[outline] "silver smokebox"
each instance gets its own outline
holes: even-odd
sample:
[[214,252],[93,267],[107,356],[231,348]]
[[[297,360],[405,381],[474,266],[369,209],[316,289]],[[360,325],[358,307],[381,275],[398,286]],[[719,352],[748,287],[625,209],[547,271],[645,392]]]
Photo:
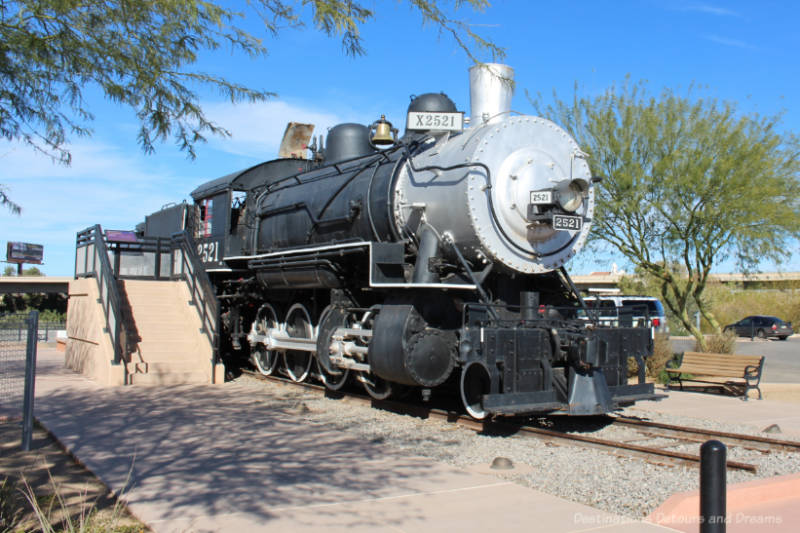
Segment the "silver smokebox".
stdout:
[[507,65],[496,63],[483,63],[471,67],[469,71],[470,80],[471,126],[478,127],[488,122],[494,122],[511,110],[511,104],[514,86],[514,69]]

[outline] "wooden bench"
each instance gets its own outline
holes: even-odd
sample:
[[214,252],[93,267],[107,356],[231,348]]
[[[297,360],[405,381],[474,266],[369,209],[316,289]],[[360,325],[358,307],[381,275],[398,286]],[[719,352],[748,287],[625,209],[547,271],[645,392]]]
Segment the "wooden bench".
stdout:
[[[677,381],[683,391],[683,381],[691,381],[716,384],[728,389],[735,393],[739,391],[744,386],[743,399],[747,400],[748,390],[753,389],[758,391],[759,399],[763,399],[759,385],[764,365],[764,356],[752,356],[690,352],[684,352],[680,364],[676,367],[671,360],[665,369],[669,373],[670,383]],[[742,381],[709,381],[701,378],[728,378]],[[691,378],[683,377],[682,374],[690,374]]]

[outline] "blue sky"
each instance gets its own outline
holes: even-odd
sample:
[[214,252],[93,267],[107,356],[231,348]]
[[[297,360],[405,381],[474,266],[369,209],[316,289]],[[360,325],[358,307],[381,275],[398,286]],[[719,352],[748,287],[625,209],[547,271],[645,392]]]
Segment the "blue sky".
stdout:
[[[343,54],[340,41],[310,29],[286,29],[276,38],[267,37],[269,56],[255,60],[221,51],[201,57],[201,69],[279,94],[272,102],[232,106],[213,92],[200,92],[208,114],[234,134],[231,139],[213,139],[198,148],[198,158],[192,162],[170,142],[157,146],[155,155],[143,155],[136,143],[137,124],[132,112],[108,102],[87,87],[96,117],[91,138],[72,139],[72,167],[64,168],[22,146],[0,141],[0,180],[23,209],[21,217],[0,210],[0,247],[10,240],[44,244],[46,274],[62,276],[73,274],[75,232],[98,223],[107,229],[130,229],[164,204],[183,200],[200,183],[275,157],[287,121],[314,122],[316,135],[341,122],[371,123],[382,114],[402,129],[410,95],[436,91],[446,92],[462,110],[469,112],[468,73],[470,61],[449,36],[440,34],[432,27],[420,27],[420,16],[400,1],[364,1],[377,12],[375,19],[362,28],[367,55],[353,59]],[[664,87],[684,89],[693,83],[708,87],[705,94],[737,102],[741,111],[771,115],[785,110],[784,128],[800,133],[800,4],[790,1],[730,1],[726,2],[594,0],[551,2],[496,0],[482,14],[463,9],[458,16],[470,20],[475,30],[507,49],[506,63],[515,68],[517,88],[512,108],[525,114],[533,111],[524,92],[570,96],[576,82],[584,94],[597,94],[629,75],[634,80],[647,80],[653,93]],[[612,260],[626,268],[623,259],[585,251],[567,267],[575,274],[610,269]],[[800,271],[800,252],[795,244],[793,257],[781,270]],[[718,272],[732,271],[731,264],[722,264]],[[775,265],[763,264],[761,270],[774,270]]]

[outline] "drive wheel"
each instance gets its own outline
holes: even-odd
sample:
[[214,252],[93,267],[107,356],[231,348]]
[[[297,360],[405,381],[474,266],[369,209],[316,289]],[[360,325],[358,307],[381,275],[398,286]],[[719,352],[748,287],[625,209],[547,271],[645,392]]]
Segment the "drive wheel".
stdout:
[[[275,371],[280,360],[279,353],[273,350],[268,350],[264,345],[259,343],[253,349],[251,355],[251,359],[258,372],[264,375],[272,375]],[[265,304],[258,312],[257,317],[252,326],[252,332],[261,335],[266,335],[268,330],[278,328],[277,315],[274,308],[270,304]]]
[[359,378],[369,396],[376,400],[385,400],[393,394],[393,383],[386,380],[374,374],[365,372],[361,372]]
[[762,329],[758,329],[756,334],[759,339],[764,339],[766,338],[766,334],[764,330]]
[[339,327],[347,327],[351,322],[349,313],[340,307],[328,306],[323,312],[319,322],[317,346],[317,361],[320,372],[320,376],[326,388],[333,391],[337,391],[344,387],[349,381],[350,372],[349,368],[341,368],[333,365],[330,359],[330,348],[333,332]]
[[[288,310],[286,318],[286,330],[288,335],[293,338],[311,339],[313,336],[313,330],[309,313],[305,307],[301,303],[296,303]],[[314,359],[311,352],[296,350],[290,350],[285,352],[284,357],[287,373],[290,379],[295,382],[302,382],[306,380],[310,374]]]

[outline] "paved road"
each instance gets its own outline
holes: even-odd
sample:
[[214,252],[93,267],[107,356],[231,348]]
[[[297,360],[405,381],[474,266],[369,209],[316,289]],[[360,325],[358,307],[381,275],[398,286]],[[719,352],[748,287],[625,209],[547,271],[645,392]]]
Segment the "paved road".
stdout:
[[[737,341],[736,353],[743,355],[762,355],[766,356],[764,373],[762,377],[763,382],[770,383],[800,383],[800,335],[794,335],[785,341],[773,340],[761,340],[757,339],[752,341],[747,337]],[[677,352],[690,351],[694,349],[694,338],[674,337],[671,339],[673,350]]]

